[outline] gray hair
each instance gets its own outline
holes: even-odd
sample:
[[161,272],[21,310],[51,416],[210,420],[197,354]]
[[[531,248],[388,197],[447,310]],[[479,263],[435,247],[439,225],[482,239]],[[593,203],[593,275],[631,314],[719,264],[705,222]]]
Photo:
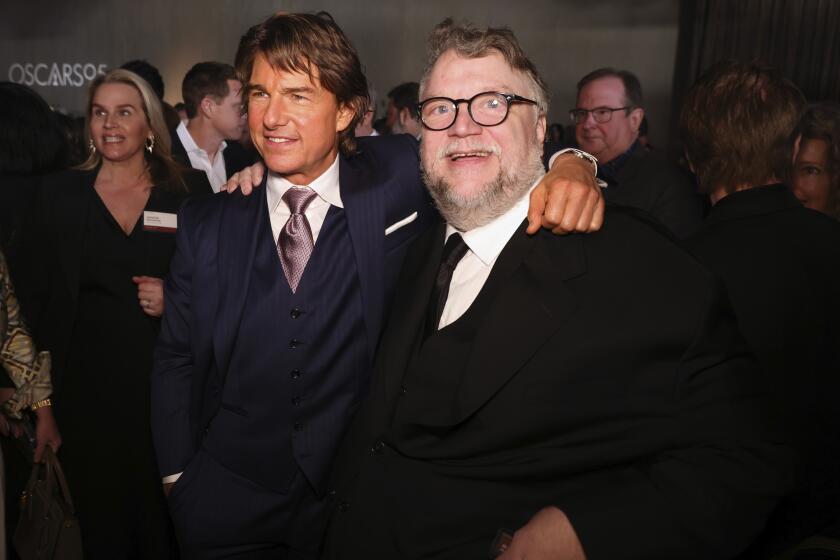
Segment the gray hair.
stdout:
[[540,116],[547,114],[550,99],[547,86],[539,74],[535,66],[525,54],[513,32],[508,27],[480,29],[468,23],[455,23],[451,18],[447,18],[435,27],[429,37],[427,55],[427,63],[420,84],[420,91],[424,91],[433,66],[441,55],[451,49],[464,58],[478,58],[488,55],[492,51],[498,51],[512,68],[524,73],[532,84]]

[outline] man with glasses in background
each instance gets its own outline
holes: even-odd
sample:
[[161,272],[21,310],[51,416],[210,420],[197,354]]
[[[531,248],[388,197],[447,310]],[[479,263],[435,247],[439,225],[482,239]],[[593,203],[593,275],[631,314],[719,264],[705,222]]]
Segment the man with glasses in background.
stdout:
[[595,156],[599,162],[599,178],[605,182],[604,194],[607,202],[638,208],[648,212],[679,238],[684,238],[697,230],[703,218],[704,202],[697,194],[691,176],[665,154],[647,151],[638,141],[639,128],[644,117],[642,89],[638,78],[629,71],[602,67],[586,75],[578,82],[576,107],[570,110],[570,116],[575,126],[577,143],[581,149]]

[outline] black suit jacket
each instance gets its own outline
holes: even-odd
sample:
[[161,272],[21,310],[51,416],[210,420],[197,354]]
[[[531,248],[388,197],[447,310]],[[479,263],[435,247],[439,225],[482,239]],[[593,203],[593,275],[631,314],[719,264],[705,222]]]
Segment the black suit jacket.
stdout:
[[[225,148],[222,153],[225,164],[226,177],[230,179],[230,176],[257,161],[255,155],[244,148],[235,140],[228,140]],[[179,163],[187,168],[191,168],[192,166],[185,148],[178,135],[177,130],[172,132],[172,157]]]
[[[773,431],[766,425],[766,402],[752,358],[744,349],[718,281],[673,242],[624,210],[609,210],[602,231],[589,235],[556,236],[544,231],[529,238],[521,227],[503,250],[477,302],[489,284],[496,285],[483,321],[468,350],[464,370],[448,372],[462,377],[450,408],[427,406],[440,397],[425,383],[403,386],[413,347],[422,334],[427,300],[443,247],[443,228],[420,239],[407,258],[377,358],[372,392],[352,424],[336,464],[336,505],[325,549],[327,558],[485,558],[497,529],[516,530],[543,506],[555,505],[568,515],[589,559],[725,559],[740,551],[759,530],[784,486],[789,450],[771,443]],[[419,437],[400,439],[382,435],[410,432]],[[440,356],[439,368],[449,368],[447,356]]]
[[705,210],[705,202],[697,193],[693,178],[670,159],[659,152],[649,152],[637,142],[632,151],[620,167],[608,179],[609,186],[604,191],[605,200],[610,203],[632,207],[646,211],[680,239],[685,238],[696,231],[702,222]]
[[700,231],[688,240],[689,247],[711,270],[720,275],[728,291],[741,330],[765,371],[764,383],[772,389],[802,460],[802,467],[796,489],[780,506],[756,548],[764,549],[760,557],[770,556],[837,521],[840,510],[840,408],[836,405],[840,391],[840,224],[828,217],[803,207],[786,186],[779,184],[736,192],[723,198],[714,206]]
[[[23,244],[25,256],[21,258],[21,287],[19,296],[22,308],[39,348],[51,351],[53,359],[52,379],[55,387],[59,388],[75,322],[79,285],[82,244],[87,215],[94,201],[94,185],[98,170],[86,171],[71,170],[44,177],[38,187],[29,222],[25,229]],[[171,213],[177,213],[184,199],[191,195],[210,195],[212,191],[204,173],[188,170],[183,175],[187,187],[166,184],[156,185],[152,190],[145,210]],[[166,259],[174,252],[175,234],[163,234],[148,240],[148,252]],[[147,275],[164,277],[169,270],[148,270]],[[151,257],[150,262],[162,260]]]

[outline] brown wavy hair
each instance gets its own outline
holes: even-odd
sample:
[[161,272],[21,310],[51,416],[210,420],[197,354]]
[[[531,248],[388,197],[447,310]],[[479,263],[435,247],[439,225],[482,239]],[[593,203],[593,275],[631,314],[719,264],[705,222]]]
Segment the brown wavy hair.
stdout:
[[318,70],[321,86],[336,96],[339,104],[351,109],[354,115],[349,125],[339,133],[340,150],[346,155],[352,154],[356,147],[354,132],[356,126],[363,118],[370,104],[367,82],[357,52],[350,41],[328,13],[285,13],[281,12],[250,28],[241,39],[236,56],[235,67],[238,78],[244,85],[242,94],[246,96],[255,58],[262,53],[273,68],[280,71],[306,73],[311,79],[313,66]]
[[791,135],[798,122],[805,105],[805,98],[796,86],[773,69],[757,65],[737,62],[724,62],[714,66],[698,79],[688,92],[681,111],[679,127],[686,154],[695,172],[700,190],[706,194],[719,187],[731,194],[739,185],[760,186],[774,178],[781,180],[788,176],[792,159]]

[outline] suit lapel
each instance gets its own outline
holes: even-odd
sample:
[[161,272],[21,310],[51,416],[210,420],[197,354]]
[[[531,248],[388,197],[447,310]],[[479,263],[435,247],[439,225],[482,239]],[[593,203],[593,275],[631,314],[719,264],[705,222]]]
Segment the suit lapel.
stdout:
[[428,301],[441,259],[444,245],[445,225],[441,223],[422,236],[406,257],[401,273],[399,285],[390,314],[391,319],[383,336],[379,359],[377,363],[377,375],[384,375],[386,407],[391,410],[408,366],[413,357],[415,345],[424,330],[427,317]]
[[215,319],[213,343],[218,369],[222,377],[226,374],[243,310],[256,250],[264,224],[267,219],[266,184],[268,173],[253,195],[247,197],[237,193],[217,196],[226,196],[219,221],[217,266],[218,276],[217,308]]
[[569,317],[575,308],[575,303],[564,281],[583,273],[585,269],[582,238],[573,235],[563,238],[545,238],[550,234],[542,232],[532,237],[525,235],[523,226],[508,244],[497,263],[500,284],[482,327],[477,333],[473,346],[473,352],[466,368],[457,400],[454,423],[463,421],[488,400],[523,366]]
[[236,159],[232,151],[231,146],[232,142],[228,142],[226,148],[222,152],[222,156],[225,169],[225,178],[228,180],[233,173],[236,166]]
[[363,164],[361,156],[350,159],[340,156],[339,167],[339,177],[340,191],[356,261],[365,317],[366,332],[370,356],[374,356],[382,323],[384,303],[384,248],[385,212],[382,188],[376,184],[370,167]]
[[185,148],[176,130],[171,135],[171,151],[173,159],[185,166],[185,167],[189,168],[192,166]]
[[575,308],[575,303],[564,281],[586,272],[582,238],[573,235],[563,238],[547,238],[550,234],[543,232],[531,237],[524,233],[524,223],[501,254],[488,280],[498,284],[482,326],[476,335],[450,422],[454,425],[463,421],[490,399],[549,339],[571,315]]

